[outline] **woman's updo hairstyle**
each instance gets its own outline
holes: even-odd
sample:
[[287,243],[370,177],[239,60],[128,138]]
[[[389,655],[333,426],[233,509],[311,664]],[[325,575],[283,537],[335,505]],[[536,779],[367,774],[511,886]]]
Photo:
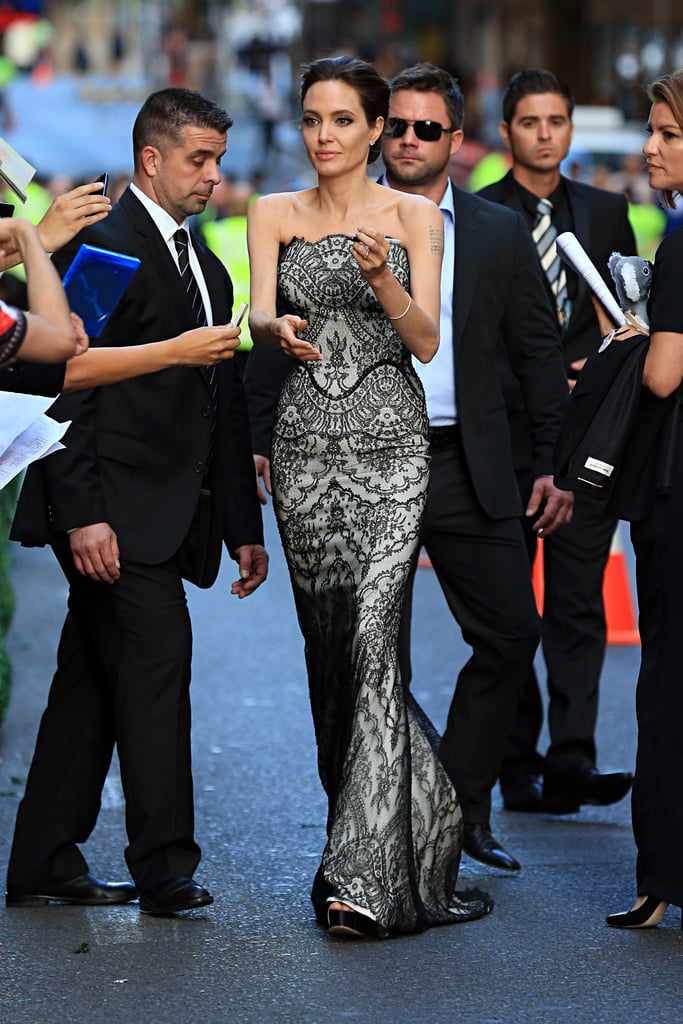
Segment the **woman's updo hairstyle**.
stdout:
[[[301,79],[300,98],[302,108],[306,94],[312,85],[321,81],[341,81],[353,88],[358,95],[369,126],[373,125],[379,116],[387,120],[390,91],[389,82],[373,65],[359,58],[346,56],[322,58],[303,66]],[[374,162],[381,154],[381,133],[373,145],[369,148],[368,163]]]

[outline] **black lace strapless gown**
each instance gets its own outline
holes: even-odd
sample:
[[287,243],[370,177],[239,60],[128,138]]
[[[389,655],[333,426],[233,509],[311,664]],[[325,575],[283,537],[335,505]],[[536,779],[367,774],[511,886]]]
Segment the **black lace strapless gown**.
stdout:
[[[326,899],[334,897],[370,912],[389,935],[480,916],[491,907],[483,894],[454,894],[462,843],[462,815],[457,795],[436,754],[434,731],[401,681],[397,663],[397,642],[405,584],[416,553],[428,481],[427,419],[423,393],[409,355],[357,268],[347,235],[331,235],[315,243],[296,238],[281,251],[278,279],[278,304],[310,321],[303,335],[323,352],[324,361],[300,363],[286,381],[277,409],[271,461],[274,506],[290,573],[305,650],[321,780],[329,800],[328,839],[311,894],[318,918],[324,924]],[[409,286],[407,253],[393,244],[388,263],[405,288]]]

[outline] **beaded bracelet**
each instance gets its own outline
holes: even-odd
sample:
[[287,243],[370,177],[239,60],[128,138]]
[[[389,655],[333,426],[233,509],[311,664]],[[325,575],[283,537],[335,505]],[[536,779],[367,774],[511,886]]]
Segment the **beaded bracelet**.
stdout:
[[396,316],[390,316],[387,314],[389,320],[395,321],[401,319],[406,316],[410,309],[412,305],[412,298],[413,297],[409,296],[408,304],[404,311],[400,314]]
[[[3,332],[0,336],[0,365],[14,360],[20,347],[24,340],[27,329],[27,323],[25,313],[21,310],[10,307],[4,303],[0,303],[0,328]],[[10,326],[7,328],[8,322]]]

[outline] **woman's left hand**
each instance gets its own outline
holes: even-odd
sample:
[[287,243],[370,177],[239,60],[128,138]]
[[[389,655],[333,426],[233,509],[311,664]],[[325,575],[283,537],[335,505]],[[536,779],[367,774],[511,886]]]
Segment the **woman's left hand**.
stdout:
[[381,275],[387,267],[387,259],[390,247],[382,232],[366,227],[359,227],[353,241],[352,252],[358,264],[363,278],[368,281],[372,278]]

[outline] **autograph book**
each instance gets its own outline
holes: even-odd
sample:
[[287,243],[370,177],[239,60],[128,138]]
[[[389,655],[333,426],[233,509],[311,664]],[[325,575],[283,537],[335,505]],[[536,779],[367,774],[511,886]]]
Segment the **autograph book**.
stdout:
[[23,203],[27,200],[26,188],[36,173],[36,169],[15,150],[9,144],[6,140],[0,137],[0,177]]
[[98,337],[141,262],[138,258],[82,243],[62,280],[71,309],[83,319],[86,332],[91,337]]

